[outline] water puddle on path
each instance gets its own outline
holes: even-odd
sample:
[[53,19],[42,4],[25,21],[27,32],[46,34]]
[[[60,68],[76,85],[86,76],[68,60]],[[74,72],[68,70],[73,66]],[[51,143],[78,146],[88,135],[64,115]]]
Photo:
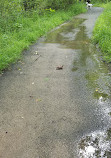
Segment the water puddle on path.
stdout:
[[[103,62],[99,60],[98,53],[94,45],[92,44],[91,44],[90,40],[87,35],[86,26],[82,23],[84,23],[85,19],[73,19],[72,21],[60,26],[55,30],[49,33],[47,39],[46,37],[45,43],[56,44],[62,49],[66,49],[71,51],[72,52],[73,50],[73,55],[74,59],[72,65],[71,72],[73,77],[74,85],[74,89],[77,91],[71,96],[75,96],[78,107],[81,111],[81,115],[83,115],[86,119],[87,125],[83,124],[81,128],[79,129],[78,130],[80,135],[79,138],[79,146],[78,148],[79,158],[111,158],[111,123],[111,115],[110,117],[111,111],[111,76],[107,74],[109,73],[109,71],[107,67]],[[86,133],[90,133],[88,134],[86,136]]]
[[79,145],[80,150],[79,153],[79,157],[82,158],[111,158],[111,128],[105,131],[100,131],[94,132],[89,135],[88,135],[82,139]]

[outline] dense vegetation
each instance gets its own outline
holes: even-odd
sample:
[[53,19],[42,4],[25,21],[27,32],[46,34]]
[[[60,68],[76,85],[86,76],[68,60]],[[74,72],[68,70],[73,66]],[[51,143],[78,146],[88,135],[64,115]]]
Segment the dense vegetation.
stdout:
[[111,62],[111,2],[103,6],[105,7],[104,11],[100,17],[98,19],[95,26],[93,34],[93,41],[96,43],[98,43],[101,50],[102,51],[103,59],[108,62]]
[[[48,31],[67,20],[71,19],[71,17],[82,12],[86,12],[84,0],[0,0],[0,70],[2,70],[6,68],[12,63],[16,62],[21,56],[21,52],[25,49],[27,49],[31,43],[35,42],[40,36],[45,35]],[[106,61],[111,61],[110,56],[111,58],[111,50],[110,46],[111,38],[110,40],[111,30],[110,32],[111,26],[110,22],[111,10],[111,4],[109,3],[101,17],[98,20],[96,26],[94,30],[94,41],[100,45],[102,51],[104,52],[105,56],[104,58],[108,60]],[[106,3],[109,0],[92,0],[93,3],[102,2]]]
[[71,17],[82,12],[86,11],[85,6],[83,3],[79,2],[78,3],[73,0],[14,0],[16,1],[10,0],[0,0],[0,52],[0,70],[2,70],[8,67],[10,63],[16,62],[21,56],[21,52],[25,49],[27,49],[31,43],[35,42],[40,36],[45,35],[48,31],[67,20],[71,19]]

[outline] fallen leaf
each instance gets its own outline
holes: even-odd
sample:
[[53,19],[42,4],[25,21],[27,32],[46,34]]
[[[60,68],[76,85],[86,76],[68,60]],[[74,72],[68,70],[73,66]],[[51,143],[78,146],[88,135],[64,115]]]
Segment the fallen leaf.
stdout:
[[34,97],[30,95],[29,97],[32,98]]
[[63,65],[59,66],[58,67],[57,65],[56,70],[62,70],[63,69]]
[[48,79],[50,78],[45,78],[46,81],[50,80]]
[[36,102],[40,102],[42,100],[40,99],[36,99]]

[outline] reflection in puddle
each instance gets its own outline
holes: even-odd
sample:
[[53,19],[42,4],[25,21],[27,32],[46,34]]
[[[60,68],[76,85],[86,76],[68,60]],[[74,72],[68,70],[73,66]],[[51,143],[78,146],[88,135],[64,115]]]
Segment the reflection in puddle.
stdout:
[[[59,44],[62,52],[62,48],[65,49],[70,52],[73,52],[73,57],[74,57],[72,69],[71,69],[73,73],[72,73],[74,77],[74,87],[76,91],[75,95],[78,94],[76,98],[78,102],[78,106],[79,108],[83,107],[83,111],[85,111],[86,112],[85,117],[87,121],[89,117],[93,123],[89,126],[87,127],[94,130],[98,130],[97,129],[96,127],[101,125],[102,127],[107,125],[110,121],[108,114],[111,110],[110,105],[110,100],[111,88],[109,88],[111,81],[111,79],[108,74],[107,66],[101,62],[98,58],[96,49],[94,45],[90,43],[90,39],[88,37],[86,32],[86,28],[84,25],[80,25],[85,20],[81,19],[74,19],[74,22],[73,20],[69,23],[67,23],[62,26],[56,30],[52,32],[49,33],[47,38],[44,43],[51,43],[53,46],[53,43]],[[111,129],[109,129],[105,131],[100,131],[94,132],[82,139],[79,145],[79,158],[111,158]],[[59,123],[60,127],[58,128],[56,127],[60,132],[61,133],[65,131],[65,129],[69,129],[70,125],[73,125],[68,122],[67,124],[63,122],[63,120]],[[93,128],[93,124],[96,125],[95,129]],[[65,149],[67,148],[63,147],[63,151],[67,150]],[[90,104],[92,106],[89,106],[89,102]],[[84,125],[81,127],[84,128]],[[84,107],[82,106],[85,105]],[[68,53],[67,54],[68,57]]]
[[111,128],[109,129],[108,129],[105,131],[99,131],[92,133],[81,140],[80,144],[79,145],[79,154],[80,158],[101,158],[99,157],[104,158],[111,158]]
[[92,82],[97,80],[99,78],[99,74],[96,72],[90,72],[88,73],[87,73],[85,77],[86,77],[87,80],[92,81]]
[[74,67],[73,65],[72,71],[74,71],[78,70],[78,67]]
[[105,101],[108,97],[108,94],[103,93],[98,91],[97,89],[94,93],[94,97],[100,101],[101,102]]
[[[83,39],[83,33],[83,32],[85,29],[85,27],[77,28],[84,20],[85,19],[75,19],[77,18],[74,19],[70,22],[65,24],[56,30],[53,31],[49,33],[47,39],[46,37],[45,43],[57,43],[62,44],[60,45],[66,47],[64,48],[68,48],[77,49],[82,48],[81,44],[84,45],[82,44],[86,44],[88,43],[86,39],[87,38]],[[77,39],[78,35],[82,37],[78,39],[81,39],[78,41]],[[82,30],[82,33],[78,33],[81,32]],[[80,30],[81,28],[81,31]]]

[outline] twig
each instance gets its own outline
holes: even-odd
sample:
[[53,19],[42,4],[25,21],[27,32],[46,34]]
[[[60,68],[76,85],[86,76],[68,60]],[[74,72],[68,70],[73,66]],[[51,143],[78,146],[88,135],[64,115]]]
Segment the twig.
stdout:
[[34,60],[37,61],[38,59],[41,55],[40,55]]

